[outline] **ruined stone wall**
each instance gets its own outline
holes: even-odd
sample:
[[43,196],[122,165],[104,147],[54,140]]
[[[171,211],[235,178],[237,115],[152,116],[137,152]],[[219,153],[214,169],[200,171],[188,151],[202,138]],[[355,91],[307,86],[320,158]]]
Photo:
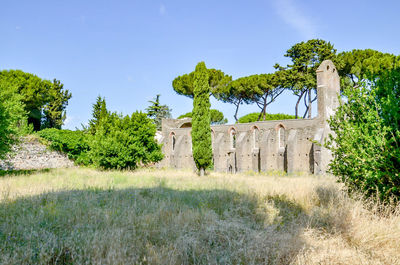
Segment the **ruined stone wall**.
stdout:
[[[338,98],[340,91],[340,80],[335,67],[331,61],[324,61],[317,70],[318,116],[314,119],[267,121],[242,124],[211,126],[213,153],[214,170],[222,172],[264,171],[281,170],[289,173],[296,172],[308,172],[316,174],[322,174],[326,172],[331,156],[328,150],[315,143],[323,143],[330,132],[329,127],[326,121],[334,112],[339,105]],[[165,158],[160,162],[159,166],[175,168],[195,168],[192,154],[191,133],[191,118],[186,118],[178,120],[170,119],[163,120],[162,134],[160,141],[163,145],[163,151]]]
[[35,137],[28,137],[21,138],[20,144],[13,146],[11,154],[4,160],[0,160],[0,169],[5,170],[27,170],[36,169],[57,168],[74,167],[73,161],[69,160],[66,155],[62,154],[58,152],[49,150],[46,146],[39,142],[39,140]]

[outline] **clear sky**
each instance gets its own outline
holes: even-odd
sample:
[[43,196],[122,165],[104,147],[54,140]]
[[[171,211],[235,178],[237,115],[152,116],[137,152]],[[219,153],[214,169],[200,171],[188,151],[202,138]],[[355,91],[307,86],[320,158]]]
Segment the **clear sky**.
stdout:
[[[272,72],[274,63],[287,64],[284,52],[296,43],[313,38],[320,38],[331,42],[340,51],[369,48],[398,55],[400,51],[400,1],[351,0],[343,1],[254,0],[242,1],[229,0],[175,1],[132,0],[120,1],[83,0],[13,1],[0,0],[0,69],[20,69],[46,79],[58,78],[72,94],[67,110],[67,119],[64,128],[74,129],[90,120],[92,105],[98,95],[104,96],[110,110],[130,114],[136,110],[144,110],[155,94],[161,94],[161,102],[170,106],[174,117],[192,110],[192,100],[174,93],[171,83],[175,77],[193,71],[198,61],[205,61],[208,68],[217,68],[236,78],[252,74]],[[293,114],[295,97],[287,93],[269,107],[268,112]],[[234,106],[212,100],[212,108],[221,109],[232,123]],[[239,116],[258,110],[255,106],[241,106]]]

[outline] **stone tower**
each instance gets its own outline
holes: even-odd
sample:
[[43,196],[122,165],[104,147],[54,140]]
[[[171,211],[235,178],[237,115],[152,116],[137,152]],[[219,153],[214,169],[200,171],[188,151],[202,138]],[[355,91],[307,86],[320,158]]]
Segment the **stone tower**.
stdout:
[[313,143],[314,159],[314,174],[322,174],[327,172],[329,163],[332,158],[332,154],[329,150],[322,146],[331,131],[327,121],[335,112],[340,103],[339,104],[340,86],[340,78],[336,68],[332,61],[326,60],[321,63],[316,72],[317,76],[318,115],[316,119],[319,127],[314,137],[314,141],[318,142],[318,144]]
[[318,113],[318,117],[324,122],[331,116],[334,114],[335,110],[339,105],[338,97],[340,94],[340,78],[334,65],[331,60],[326,60],[321,63],[316,72],[317,76]]

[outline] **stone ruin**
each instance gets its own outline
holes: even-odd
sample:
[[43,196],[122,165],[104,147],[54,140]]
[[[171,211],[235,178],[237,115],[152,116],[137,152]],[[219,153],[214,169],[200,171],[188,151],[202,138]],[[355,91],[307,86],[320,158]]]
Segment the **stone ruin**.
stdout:
[[[211,126],[214,171],[232,173],[250,171],[260,172],[273,171],[283,171],[288,173],[301,172],[308,172],[314,174],[325,174],[331,157],[331,152],[321,145],[330,133],[330,129],[327,120],[335,111],[339,104],[338,96],[340,92],[340,79],[335,66],[330,60],[325,60],[317,70],[317,88],[318,116],[312,119],[277,120],[273,121],[264,121],[249,123],[243,123],[231,125],[219,125]],[[162,123],[162,130],[159,142],[163,144],[162,148],[165,158],[157,165],[161,167],[182,168],[195,168],[192,152],[191,129],[191,118],[183,119],[164,119]]]
[[37,137],[27,136],[22,138],[20,143],[12,147],[12,152],[7,155],[6,159],[0,161],[0,170],[36,170],[52,168],[59,168],[74,167],[74,163],[72,160],[68,159],[67,155],[63,154],[59,152],[50,150],[47,146],[41,143]]

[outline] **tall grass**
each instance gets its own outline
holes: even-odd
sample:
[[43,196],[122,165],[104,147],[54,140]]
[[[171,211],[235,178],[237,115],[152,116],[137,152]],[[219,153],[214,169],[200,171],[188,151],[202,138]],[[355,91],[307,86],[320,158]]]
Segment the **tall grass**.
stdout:
[[332,177],[259,175],[244,174],[230,175],[213,173],[201,179],[189,171],[155,170],[149,169],[132,172],[103,172],[87,169],[64,169],[27,175],[0,177],[0,263],[7,264],[223,264],[400,264],[400,207],[390,209],[374,203],[347,197]]

